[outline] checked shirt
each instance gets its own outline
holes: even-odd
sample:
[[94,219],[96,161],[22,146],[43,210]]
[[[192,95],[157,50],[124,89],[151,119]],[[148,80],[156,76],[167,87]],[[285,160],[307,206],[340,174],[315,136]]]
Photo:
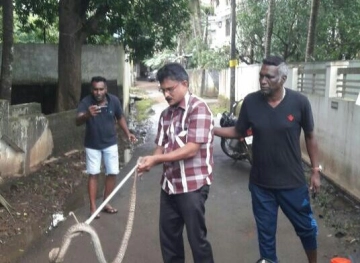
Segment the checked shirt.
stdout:
[[205,185],[210,185],[212,181],[213,159],[213,139],[214,135],[213,130],[214,125],[212,113],[207,105],[203,100],[196,96],[192,95],[188,92],[177,107],[169,107],[162,112],[159,120],[157,136],[154,142],[159,146],[164,147],[164,153],[170,152],[182,147],[188,142],[197,143],[201,145],[197,154],[191,158],[183,160],[163,163],[163,173],[161,181],[162,189],[169,194],[177,194],[195,191]]

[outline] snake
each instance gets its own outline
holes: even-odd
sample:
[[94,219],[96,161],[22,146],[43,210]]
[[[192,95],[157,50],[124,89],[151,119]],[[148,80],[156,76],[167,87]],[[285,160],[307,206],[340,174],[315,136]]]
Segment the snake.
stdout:
[[[108,263],[105,258],[99,238],[94,228],[85,222],[81,222],[83,223],[78,223],[70,227],[66,232],[63,238],[62,243],[60,248],[58,247],[52,249],[49,253],[49,263],[56,263],[63,262],[65,256],[68,249],[71,244],[72,239],[83,233],[89,234],[93,242],[93,246],[99,263]],[[138,175],[136,171],[136,165],[130,173],[135,170],[135,174],[130,196],[129,207],[129,212],[125,230],[119,250],[112,263],[120,263],[123,261],[130,237],[132,232],[135,214],[136,200],[136,184]]]

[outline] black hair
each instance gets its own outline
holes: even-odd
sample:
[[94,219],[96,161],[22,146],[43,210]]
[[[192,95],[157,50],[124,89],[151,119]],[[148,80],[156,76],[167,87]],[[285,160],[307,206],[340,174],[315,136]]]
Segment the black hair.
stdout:
[[105,78],[101,76],[94,76],[93,78],[92,76],[91,83],[96,82],[104,82],[106,86],[107,82],[106,84],[106,78]]
[[161,83],[167,78],[172,80],[179,81],[185,81],[183,80],[189,81],[189,79],[188,75],[186,71],[182,65],[178,63],[168,63],[158,70],[157,75],[157,80]]
[[282,57],[278,56],[268,56],[267,58],[263,59],[263,64],[265,65],[274,66],[278,67],[278,69],[280,76],[287,76],[288,72],[288,68],[286,64],[284,59]]
[[278,56],[269,56],[264,59],[263,59],[262,63],[266,65],[278,66],[283,63],[285,63],[285,61],[282,57]]

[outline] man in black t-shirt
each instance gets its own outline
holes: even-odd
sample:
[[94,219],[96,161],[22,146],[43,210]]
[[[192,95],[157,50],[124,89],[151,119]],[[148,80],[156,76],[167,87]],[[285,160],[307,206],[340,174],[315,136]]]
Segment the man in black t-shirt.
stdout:
[[[309,189],[317,194],[320,188],[320,167],[318,161],[318,148],[314,133],[314,125],[311,106],[307,98],[300,93],[284,87],[288,69],[283,59],[276,56],[270,56],[264,60],[259,74],[260,90],[246,96],[242,105],[238,120],[234,128],[214,128],[215,135],[230,138],[238,138],[246,135],[247,129],[251,128],[253,135],[253,163],[250,174],[249,188],[251,192],[253,210],[258,231],[259,248],[262,260],[267,260],[271,262],[278,262],[276,251],[276,232],[278,207],[280,207],[293,225],[297,234],[300,238],[309,263],[317,263],[317,226],[311,210],[309,195]],[[303,130],[307,149],[312,167],[312,171],[309,188],[306,181],[302,165],[300,142],[301,129]]]
[[[104,163],[106,176],[104,194],[104,200],[108,197],[115,187],[116,176],[119,172],[119,164],[117,140],[116,121],[131,142],[136,142],[136,137],[129,132],[126,121],[125,116],[123,115],[121,103],[116,96],[107,93],[106,79],[102,77],[93,77],[91,81],[91,94],[82,99],[78,107],[76,121],[77,126],[86,123],[85,138],[84,143],[86,155],[86,168],[89,175],[88,182],[88,188],[90,203],[90,214],[93,214],[96,210],[97,179],[100,172],[102,159]],[[112,214],[117,213],[117,209],[108,204],[104,207],[103,211]],[[100,217],[98,214],[96,218]]]

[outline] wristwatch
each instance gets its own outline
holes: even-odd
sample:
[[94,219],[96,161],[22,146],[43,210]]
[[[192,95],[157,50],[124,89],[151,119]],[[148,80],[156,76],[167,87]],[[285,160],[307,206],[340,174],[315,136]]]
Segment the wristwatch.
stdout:
[[314,171],[322,172],[322,166],[320,165],[317,167],[312,167],[311,169]]

